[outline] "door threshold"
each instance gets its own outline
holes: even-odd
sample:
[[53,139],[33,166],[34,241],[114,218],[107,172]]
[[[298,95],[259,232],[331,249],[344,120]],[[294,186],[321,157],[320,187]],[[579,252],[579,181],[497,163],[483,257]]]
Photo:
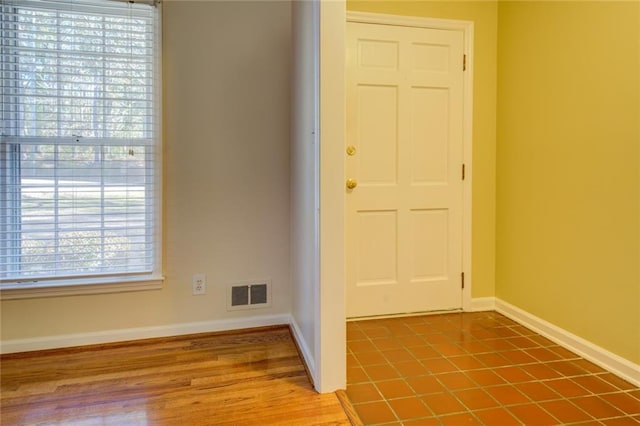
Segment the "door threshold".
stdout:
[[362,321],[364,320],[381,319],[396,318],[417,316],[434,315],[442,314],[463,312],[462,308],[457,308],[453,309],[446,309],[440,310],[422,311],[416,312],[400,313],[380,315],[366,316],[354,317],[350,317],[346,318],[347,323],[348,322]]

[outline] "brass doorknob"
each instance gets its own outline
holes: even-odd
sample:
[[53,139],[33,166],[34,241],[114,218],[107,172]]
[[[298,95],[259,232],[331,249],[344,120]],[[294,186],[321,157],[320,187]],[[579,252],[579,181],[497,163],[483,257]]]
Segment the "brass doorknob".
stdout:
[[346,180],[346,187],[349,189],[354,189],[357,185],[357,181],[354,179],[350,178]]

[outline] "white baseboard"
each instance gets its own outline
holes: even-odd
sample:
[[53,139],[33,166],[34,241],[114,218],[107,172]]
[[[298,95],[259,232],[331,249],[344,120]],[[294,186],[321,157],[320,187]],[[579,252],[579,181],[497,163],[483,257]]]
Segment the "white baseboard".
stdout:
[[318,383],[317,373],[316,368],[315,359],[309,348],[305,338],[304,337],[297,322],[293,316],[290,319],[290,325],[292,332],[294,338],[302,354],[303,360],[313,381],[314,385]]
[[634,384],[640,387],[640,366],[561,328],[502,300],[495,298],[495,310],[500,313],[542,335],[588,360]]
[[291,317],[287,314],[279,315],[256,316],[243,318],[227,319],[149,327],[111,330],[96,332],[51,336],[36,338],[5,340],[0,343],[0,354],[10,353],[88,345],[109,343],[150,338],[166,337],[189,334],[214,332],[277,325],[289,325]]
[[483,297],[481,298],[472,298],[469,306],[465,311],[471,312],[475,312],[488,311],[495,310],[495,297]]
[[[5,340],[0,343],[0,353],[2,354],[117,342],[132,340],[242,329],[275,325],[290,325],[293,335],[299,347],[310,374],[316,380],[315,360],[298,325],[289,314],[271,315],[178,324],[164,326],[111,330],[89,333],[50,336],[39,338]],[[472,299],[469,311],[481,311],[494,310],[529,328],[634,384],[640,387],[640,366],[565,330],[500,299],[491,297]]]

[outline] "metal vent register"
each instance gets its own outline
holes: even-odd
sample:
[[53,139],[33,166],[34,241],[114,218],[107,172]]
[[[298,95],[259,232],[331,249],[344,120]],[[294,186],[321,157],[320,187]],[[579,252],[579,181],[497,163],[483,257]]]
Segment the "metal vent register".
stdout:
[[249,309],[267,307],[271,305],[270,296],[270,282],[266,281],[267,282],[262,282],[247,284],[235,284],[230,287],[227,307],[229,310],[242,309]]

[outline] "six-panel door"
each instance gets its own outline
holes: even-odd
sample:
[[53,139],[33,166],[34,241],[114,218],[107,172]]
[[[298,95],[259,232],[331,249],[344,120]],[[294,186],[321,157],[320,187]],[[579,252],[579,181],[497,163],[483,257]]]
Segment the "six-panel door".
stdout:
[[[356,179],[357,187],[346,189],[347,317],[356,317],[460,308],[462,303],[461,277],[462,263],[462,181],[461,171],[463,151],[463,32],[455,31],[348,22],[347,27],[347,133],[345,155],[347,178]],[[348,146],[355,147],[355,153],[347,154]]]

